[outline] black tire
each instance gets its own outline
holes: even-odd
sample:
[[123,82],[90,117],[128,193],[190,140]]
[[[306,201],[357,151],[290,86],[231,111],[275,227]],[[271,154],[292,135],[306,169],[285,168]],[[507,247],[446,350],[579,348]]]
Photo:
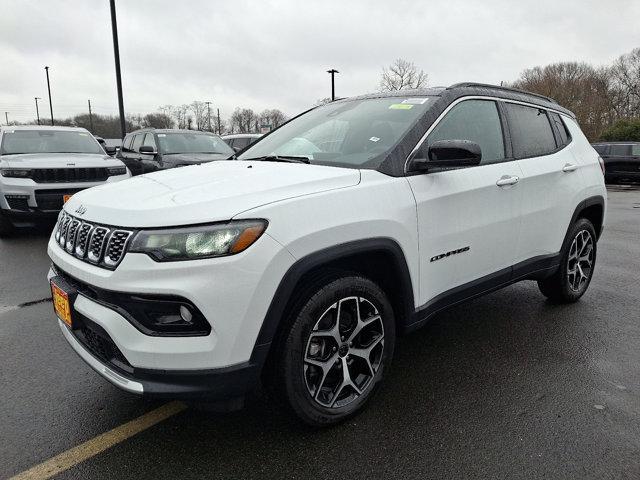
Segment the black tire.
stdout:
[[0,211],[0,238],[4,238],[12,236],[15,232],[15,228],[12,222],[8,219]]
[[[275,367],[275,392],[303,422],[316,427],[334,425],[347,419],[359,412],[373,395],[392,359],[395,340],[395,322],[393,310],[385,293],[372,281],[357,274],[343,273],[318,278],[305,288],[303,294],[292,311],[288,322],[289,328],[283,335],[278,345],[280,349]],[[361,355],[368,345],[374,345],[366,362]],[[339,325],[337,337],[323,327]],[[317,358],[325,363],[327,370],[317,365],[307,363]],[[348,341],[358,325],[365,325],[353,338],[350,347]],[[315,358],[308,355],[316,349],[324,355],[326,349],[326,360],[319,352]],[[355,388],[347,384],[341,388],[353,374]],[[371,322],[367,323],[354,318],[357,314]],[[340,381],[332,391],[330,385]],[[318,326],[312,341],[311,333]],[[342,315],[342,320],[333,322]],[[348,374],[344,375],[343,364]],[[364,387],[358,392],[358,386]]]
[[[566,241],[562,248],[560,264],[557,272],[549,278],[538,281],[539,289],[546,297],[555,302],[562,303],[569,303],[576,302],[586,291],[591,281],[596,263],[597,239],[593,224],[588,219],[580,218],[573,224],[568,233]],[[586,242],[587,235],[591,246],[589,257],[590,267],[585,259],[581,264],[573,257],[580,252],[581,245],[585,245],[585,249],[588,249],[587,244],[581,242]],[[574,251],[574,247],[579,251]]]

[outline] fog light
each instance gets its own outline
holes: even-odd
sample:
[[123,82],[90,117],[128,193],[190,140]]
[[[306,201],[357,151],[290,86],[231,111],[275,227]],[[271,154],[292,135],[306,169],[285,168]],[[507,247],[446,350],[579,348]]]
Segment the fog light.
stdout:
[[180,315],[182,319],[186,322],[190,324],[192,323],[193,316],[189,309],[185,305],[181,305],[180,308]]

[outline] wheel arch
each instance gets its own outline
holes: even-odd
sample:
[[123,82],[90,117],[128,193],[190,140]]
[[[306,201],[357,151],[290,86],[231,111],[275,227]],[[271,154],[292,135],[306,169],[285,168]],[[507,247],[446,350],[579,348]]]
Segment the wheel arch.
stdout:
[[604,197],[598,195],[590,197],[584,200],[576,207],[571,220],[567,228],[567,231],[563,245],[566,243],[567,238],[566,238],[572,225],[580,218],[587,218],[594,226],[598,240],[600,236],[603,228],[605,209],[605,202]]
[[336,245],[310,254],[298,260],[290,267],[282,278],[266,314],[252,353],[252,362],[263,363],[287,326],[287,315],[295,305],[299,293],[303,293],[305,282],[322,272],[336,270],[348,271],[361,274],[369,278],[380,286],[388,296],[394,310],[397,331],[402,331],[406,323],[411,317],[415,308],[412,281],[403,250],[395,240],[388,238],[371,238]]

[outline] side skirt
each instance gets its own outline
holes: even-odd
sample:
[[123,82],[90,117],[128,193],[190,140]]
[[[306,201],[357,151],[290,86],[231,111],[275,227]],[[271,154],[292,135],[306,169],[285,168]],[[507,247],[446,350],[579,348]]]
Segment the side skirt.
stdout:
[[417,308],[409,322],[403,330],[408,333],[420,328],[438,313],[448,308],[495,291],[522,280],[536,280],[546,278],[557,271],[560,261],[560,253],[556,254],[539,256],[519,263],[449,290],[438,295],[422,306]]

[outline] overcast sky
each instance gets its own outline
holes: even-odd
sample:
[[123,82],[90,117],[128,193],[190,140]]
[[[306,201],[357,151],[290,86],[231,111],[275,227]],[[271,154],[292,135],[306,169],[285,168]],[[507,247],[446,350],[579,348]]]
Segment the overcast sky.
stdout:
[[[329,67],[340,71],[336,78],[337,96],[347,96],[376,91],[382,67],[399,57],[413,61],[428,73],[431,87],[463,81],[497,82],[514,80],[524,68],[565,60],[577,60],[602,65],[640,45],[640,0],[587,1],[583,0],[444,0],[330,0],[232,1],[200,0],[117,0],[117,6],[125,108],[126,113],[147,113],[164,104],[183,104],[194,100],[211,101],[226,118],[235,107],[280,108],[290,117],[330,94]],[[50,66],[54,114],[59,117],[86,112],[87,99],[91,99],[95,113],[117,114],[117,106],[109,0],[2,0],[0,7],[0,121],[4,124],[4,111],[8,111],[9,120],[25,121],[35,117],[34,96],[42,97],[41,112],[48,112],[44,65]]]

